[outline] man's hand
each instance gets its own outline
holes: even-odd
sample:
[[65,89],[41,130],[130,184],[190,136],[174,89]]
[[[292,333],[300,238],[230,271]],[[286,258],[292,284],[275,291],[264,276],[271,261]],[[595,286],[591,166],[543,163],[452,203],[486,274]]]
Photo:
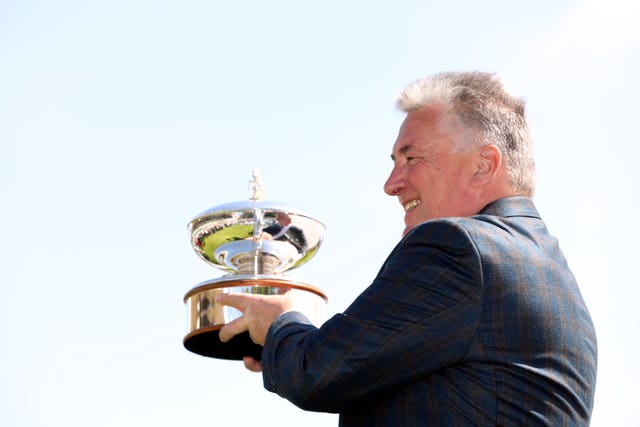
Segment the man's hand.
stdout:
[[[227,294],[218,294],[215,300],[217,304],[231,306],[242,312],[242,316],[225,325],[220,329],[219,334],[221,341],[225,342],[229,341],[232,337],[248,330],[252,341],[260,345],[264,345],[267,333],[269,328],[275,319],[281,314],[291,309],[293,305],[292,298],[286,294],[282,295]],[[244,362],[248,369],[253,370],[247,365],[247,361]]]

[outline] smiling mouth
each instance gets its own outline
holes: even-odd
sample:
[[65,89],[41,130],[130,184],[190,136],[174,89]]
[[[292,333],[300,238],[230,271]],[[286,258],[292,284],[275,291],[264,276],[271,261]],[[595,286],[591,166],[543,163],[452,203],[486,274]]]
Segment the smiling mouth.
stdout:
[[404,207],[405,212],[408,212],[420,205],[420,200],[416,200],[418,199],[414,200],[413,200],[405,204]]

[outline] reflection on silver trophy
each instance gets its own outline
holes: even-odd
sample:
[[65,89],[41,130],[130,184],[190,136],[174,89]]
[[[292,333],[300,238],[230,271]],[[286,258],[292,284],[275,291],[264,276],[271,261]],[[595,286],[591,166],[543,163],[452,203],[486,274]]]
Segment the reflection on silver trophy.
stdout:
[[244,293],[270,295],[293,293],[298,306],[311,321],[318,325],[324,320],[327,297],[321,290],[314,286],[290,279],[285,273],[306,263],[317,253],[324,234],[324,224],[300,209],[263,200],[264,189],[258,172],[254,170],[249,186],[252,194],[250,200],[219,205],[203,212],[190,221],[188,226],[193,249],[206,262],[226,272],[225,276],[200,283],[185,295],[184,300],[187,306],[189,330],[183,341],[188,350],[204,356],[236,360],[248,355],[260,361],[262,347],[252,342],[247,332],[240,334],[224,344],[219,340],[218,333],[222,326],[243,314],[233,308],[216,304],[214,298],[219,293]]

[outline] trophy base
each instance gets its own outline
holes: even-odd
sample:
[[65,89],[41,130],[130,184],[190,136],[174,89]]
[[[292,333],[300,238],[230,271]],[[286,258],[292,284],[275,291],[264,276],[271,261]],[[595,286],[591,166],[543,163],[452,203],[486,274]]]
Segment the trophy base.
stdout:
[[246,356],[250,356],[257,360],[261,360],[262,346],[253,342],[247,332],[241,333],[224,344],[219,338],[219,330],[226,324],[242,316],[241,312],[233,308],[216,304],[215,296],[220,293],[243,293],[261,295],[281,295],[289,292],[296,300],[296,308],[305,314],[314,325],[319,326],[324,319],[325,307],[327,299],[323,292],[314,286],[291,280],[282,276],[229,276],[204,282],[188,292],[184,299],[187,306],[189,330],[183,341],[185,348],[192,352],[203,356],[222,359],[239,360]]
[[262,350],[262,346],[253,342],[247,332],[242,333],[234,337],[230,341],[223,343],[219,338],[219,327],[187,335],[183,341],[184,347],[191,352],[207,357],[231,360],[242,360],[243,357],[248,356],[252,357],[257,360],[261,360]]

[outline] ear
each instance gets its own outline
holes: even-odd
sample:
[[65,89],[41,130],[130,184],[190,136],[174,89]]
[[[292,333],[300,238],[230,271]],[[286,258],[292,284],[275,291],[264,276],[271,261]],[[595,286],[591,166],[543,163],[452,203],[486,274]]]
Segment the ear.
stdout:
[[491,144],[480,147],[478,154],[475,172],[472,179],[472,185],[476,187],[481,187],[493,181],[502,164],[502,155],[500,149],[495,145]]

